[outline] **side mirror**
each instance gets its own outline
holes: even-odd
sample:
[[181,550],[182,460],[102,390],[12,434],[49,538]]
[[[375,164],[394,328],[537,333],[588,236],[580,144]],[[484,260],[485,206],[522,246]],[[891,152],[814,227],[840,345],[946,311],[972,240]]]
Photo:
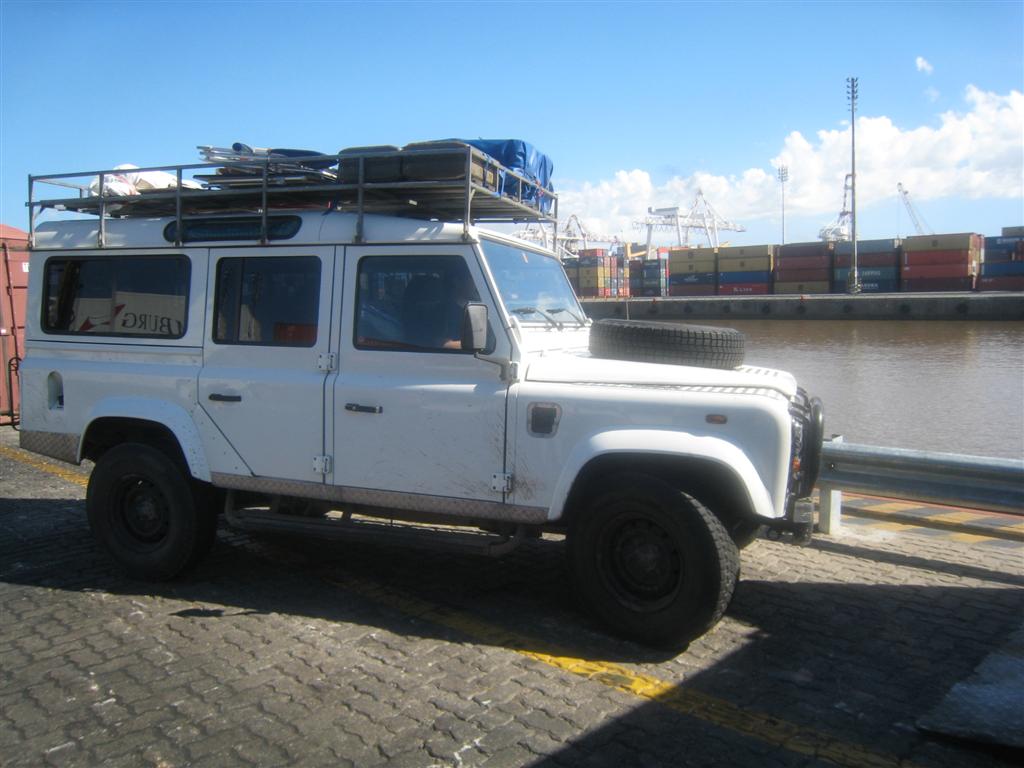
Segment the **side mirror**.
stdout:
[[488,311],[485,304],[470,302],[465,305],[462,328],[462,349],[466,351],[481,352],[485,350],[487,345]]

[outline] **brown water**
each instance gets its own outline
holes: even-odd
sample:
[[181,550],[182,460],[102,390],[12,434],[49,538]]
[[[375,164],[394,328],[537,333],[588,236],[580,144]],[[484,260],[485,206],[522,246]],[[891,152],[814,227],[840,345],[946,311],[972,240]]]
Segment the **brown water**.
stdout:
[[844,434],[846,442],[1019,459],[1024,457],[1024,323],[916,321],[804,321],[739,320],[698,322],[737,328],[747,336],[746,363],[790,370],[809,393],[821,397],[825,405],[827,434]]

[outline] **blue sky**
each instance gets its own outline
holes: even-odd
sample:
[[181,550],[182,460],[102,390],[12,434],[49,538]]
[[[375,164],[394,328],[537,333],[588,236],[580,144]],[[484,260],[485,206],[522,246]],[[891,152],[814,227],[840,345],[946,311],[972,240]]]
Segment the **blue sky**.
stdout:
[[197,161],[196,144],[299,147],[332,152],[344,147],[453,137],[524,138],[552,157],[564,214],[577,213],[592,230],[623,233],[648,205],[689,205],[698,186],[723,216],[746,225],[747,232],[727,235],[736,243],[779,242],[780,220],[775,165],[788,163],[787,241],[811,239],[839,211],[850,152],[845,77],[859,76],[858,147],[859,229],[864,238],[907,234],[911,226],[896,200],[895,181],[902,181],[934,230],[998,234],[1000,226],[1024,224],[1024,6],[1022,2],[914,3],[519,3],[3,2],[0,7],[0,222],[24,228],[27,174]]

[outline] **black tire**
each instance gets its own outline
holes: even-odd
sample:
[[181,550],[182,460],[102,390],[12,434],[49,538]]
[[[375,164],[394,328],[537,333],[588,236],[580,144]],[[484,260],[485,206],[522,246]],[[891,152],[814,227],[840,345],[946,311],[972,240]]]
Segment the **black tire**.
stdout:
[[619,475],[575,515],[569,529],[568,548],[571,570],[577,591],[588,608],[615,633],[648,645],[678,649],[706,632],[721,618],[732,597],[739,571],[738,550],[720,521],[699,502],[658,479],[644,475]]
[[94,535],[104,550],[134,578],[157,581],[170,579],[197,562],[208,550],[214,539],[216,528],[216,514],[202,486],[194,482],[178,464],[158,449],[145,444],[127,443],[112,448],[100,457],[90,476],[86,502],[89,523]]
[[662,322],[603,319],[592,324],[590,332],[590,352],[595,357],[643,362],[666,363],[722,369],[730,369],[742,364],[745,356],[745,337],[736,329]]

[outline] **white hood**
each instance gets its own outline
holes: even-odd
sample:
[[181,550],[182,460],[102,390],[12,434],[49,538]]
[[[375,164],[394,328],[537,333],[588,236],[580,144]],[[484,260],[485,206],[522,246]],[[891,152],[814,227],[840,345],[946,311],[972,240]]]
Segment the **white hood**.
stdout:
[[797,382],[791,374],[777,370],[747,366],[726,370],[678,365],[635,362],[596,358],[585,355],[561,354],[549,354],[530,360],[525,375],[525,380],[542,382],[647,386],[679,386],[771,389],[789,398],[797,392]]

